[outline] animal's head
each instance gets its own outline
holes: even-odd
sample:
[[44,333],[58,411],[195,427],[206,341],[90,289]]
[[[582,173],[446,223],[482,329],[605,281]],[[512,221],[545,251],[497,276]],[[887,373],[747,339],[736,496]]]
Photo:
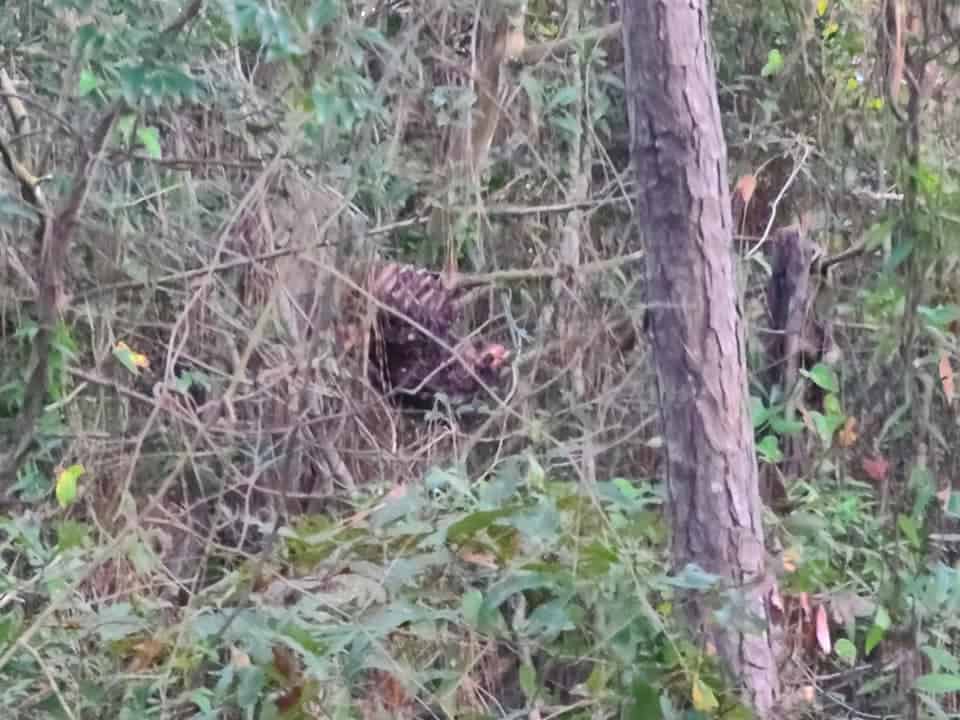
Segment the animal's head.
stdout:
[[501,369],[506,366],[510,358],[510,353],[502,344],[496,343],[479,342],[474,344],[469,344],[462,352],[463,359],[477,374],[485,382],[493,382],[499,374]]

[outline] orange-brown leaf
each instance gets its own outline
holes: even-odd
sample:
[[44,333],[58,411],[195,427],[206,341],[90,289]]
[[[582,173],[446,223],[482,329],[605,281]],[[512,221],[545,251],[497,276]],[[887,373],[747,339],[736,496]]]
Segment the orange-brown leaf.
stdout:
[[149,668],[163,655],[166,650],[166,644],[154,638],[147,638],[136,644],[134,647],[135,654],[130,663],[128,668],[129,672],[141,672]]
[[837,436],[838,444],[841,448],[850,448],[856,443],[858,436],[856,430],[857,426],[857,422],[856,418],[851,416],[847,418],[843,428],[839,431]]
[[739,235],[743,230],[747,213],[747,208],[756,189],[757,181],[755,175],[745,175],[739,179],[735,186],[731,195],[731,211],[736,235]]
[[734,194],[737,195],[740,201],[744,206],[749,203],[756,189],[757,183],[756,176],[749,174],[741,177],[736,184],[734,190]]
[[272,651],[274,666],[278,674],[287,680],[292,680],[297,674],[297,661],[289,647],[274,645]]
[[298,684],[289,688],[278,697],[275,702],[278,709],[284,713],[288,712],[294,708],[300,701],[303,691],[303,685]]
[[466,550],[459,553],[462,560],[466,562],[490,569],[495,570],[498,568],[495,556],[491,553],[485,553]]
[[940,357],[939,364],[939,374],[942,387],[948,403],[952,403],[955,396],[955,389],[954,376],[949,356],[946,352],[942,352]]

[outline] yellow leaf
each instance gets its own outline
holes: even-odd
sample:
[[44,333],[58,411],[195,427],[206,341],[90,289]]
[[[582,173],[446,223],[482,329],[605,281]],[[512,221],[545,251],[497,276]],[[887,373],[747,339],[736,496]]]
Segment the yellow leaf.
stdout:
[[693,683],[692,692],[692,701],[695,709],[700,712],[707,712],[718,708],[718,702],[711,688],[700,680],[700,678],[695,678]]
[[125,342],[119,340],[114,349],[114,354],[120,362],[133,372],[137,372],[137,368],[149,369],[149,360],[146,355],[134,352]]
[[533,455],[529,455],[528,460],[527,481],[533,488],[540,489],[544,487],[545,472],[543,468]]
[[85,471],[83,466],[78,463],[60,471],[56,477],[55,492],[56,496],[59,503],[62,508],[68,507],[76,499],[78,481]]
[[828,8],[828,0],[818,0],[816,9],[818,17],[822,17],[826,12]]
[[782,556],[782,562],[783,568],[787,573],[796,571],[799,562],[801,558],[800,555],[800,551],[796,548],[791,547],[785,550]]

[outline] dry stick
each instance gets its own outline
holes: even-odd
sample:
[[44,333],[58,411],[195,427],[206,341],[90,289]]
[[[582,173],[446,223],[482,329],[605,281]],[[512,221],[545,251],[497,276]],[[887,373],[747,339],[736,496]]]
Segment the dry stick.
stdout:
[[[0,85],[0,96],[8,105],[11,101],[21,106],[25,110],[27,106],[38,111],[46,117],[54,121],[64,133],[74,139],[79,145],[83,146],[83,139],[67,120],[48,108],[42,103],[28,96],[16,91],[14,85],[10,82]],[[14,118],[20,110],[11,110],[7,110]],[[16,128],[16,119],[13,124]]]
[[[35,364],[26,384],[23,406],[17,420],[17,426],[23,434],[14,452],[0,464],[0,486],[6,495],[15,482],[20,466],[36,435],[38,422],[43,412],[47,388],[47,373],[55,326],[65,298],[63,285],[72,234],[116,118],[126,106],[125,100],[119,97],[102,117],[93,134],[92,150],[74,177],[71,192],[62,209],[50,223],[43,218],[37,235],[42,242],[40,291],[38,298],[39,329],[34,341]],[[25,197],[33,201],[37,209],[45,214],[47,207],[38,193],[38,180],[17,162],[9,148],[0,143],[0,152],[7,167],[19,180]],[[175,35],[198,14],[203,0],[193,0],[160,35],[158,43],[153,48],[154,52],[163,46],[162,42]],[[13,98],[5,91],[8,107]],[[10,113],[19,112],[15,107]]]
[[76,716],[62,691],[53,671],[50,669],[49,665],[37,650],[29,645],[24,647],[33,658],[44,674],[51,689],[58,701],[62,709],[70,720],[76,720]]
[[580,276],[592,274],[618,268],[642,260],[644,256],[644,251],[635,251],[631,253],[613,258],[585,263],[576,267],[562,266],[505,270],[482,273],[463,274],[456,277],[452,282],[453,288],[466,287],[482,284],[563,277],[567,275]]
[[[118,100],[101,121],[94,134],[94,146],[96,150],[88,159],[75,179],[74,188],[65,207],[54,224],[59,235],[50,230],[50,239],[59,241],[58,246],[50,249],[58,251],[58,256],[48,259],[47,266],[53,259],[65,261],[70,232],[75,224],[77,215],[82,207],[98,159],[101,155],[110,129],[117,114],[126,104]],[[32,623],[11,643],[0,654],[0,669],[4,668],[21,646],[27,648],[30,640],[41,628],[46,626],[48,620],[74,592],[98,570],[101,564],[110,558],[122,545],[133,530],[132,525],[127,525],[110,544],[99,552],[81,575],[68,585],[59,600],[55,599],[46,605],[33,619]],[[41,388],[38,401],[35,395],[31,402],[38,403],[41,413],[46,389],[46,373],[45,369],[51,338],[47,338],[46,352],[38,354],[38,362],[28,385],[28,394],[38,377]],[[143,512],[148,512],[157,504],[183,470],[190,452],[183,454],[176,466],[164,481]],[[202,4],[199,0],[195,0],[179,17],[171,27],[179,29],[197,13]],[[43,333],[52,329],[41,326],[36,338],[38,342]],[[55,303],[46,305],[46,312],[56,312]],[[52,271],[44,274],[50,279],[56,279]],[[162,39],[169,36],[169,28],[161,34]],[[32,436],[35,432],[32,423],[28,431]],[[26,415],[25,410],[21,415],[21,424]],[[38,372],[41,365],[45,366],[43,372]],[[8,161],[6,152],[3,160]]]
[[[294,245],[248,257],[234,259],[189,270],[164,275],[152,280],[137,280],[114,283],[95,288],[72,297],[72,301],[84,301],[107,293],[168,284],[192,279],[212,273],[222,272],[329,245],[324,242]],[[470,286],[498,281],[502,282],[552,278],[565,273],[564,268],[538,268],[503,270],[486,273],[460,274],[453,282],[453,287]],[[576,275],[589,274],[615,268],[641,260],[642,253],[638,251],[623,256],[583,264],[576,269]],[[385,234],[397,229],[424,222],[428,218],[418,218],[384,225],[370,230],[369,235]],[[571,209],[573,202],[552,206],[531,207],[530,212],[562,212]]]
[[[36,425],[42,415],[47,388],[47,371],[57,317],[63,301],[63,285],[70,242],[76,219],[86,199],[90,184],[115,119],[123,102],[119,100],[103,117],[94,132],[93,152],[75,174],[72,191],[63,208],[51,222],[42,222],[38,232],[42,231],[41,279],[38,298],[39,328],[33,346],[35,363],[26,385],[23,406],[17,420],[17,426],[23,433],[16,448],[0,467],[0,479],[7,491],[15,482],[20,466],[36,435]],[[36,184],[26,183],[21,175],[15,172],[30,200],[42,207]],[[22,166],[16,165],[9,150],[3,146],[2,152],[9,169]]]
[[616,197],[605,200],[584,200],[538,205],[501,204],[493,205],[454,205],[449,207],[450,211],[465,212],[471,212],[482,211],[485,215],[494,216],[524,216],[543,213],[557,213],[589,208],[595,209],[603,206],[631,202],[625,193],[623,197]]
[[610,38],[617,36],[621,33],[621,21],[616,21],[599,28],[579,33],[553,41],[525,47],[521,55],[521,61],[526,64],[533,64],[541,62],[551,55],[558,52],[566,52],[574,50],[576,46],[576,41],[583,41],[594,40],[598,43]]
[[[33,617],[32,622],[21,634],[0,653],[0,671],[11,660],[21,646],[28,647],[28,642],[42,628],[47,627],[47,622],[53,614],[59,610],[87,580],[93,576],[103,563],[107,561],[126,542],[128,535],[134,531],[134,526],[127,525],[113,541],[94,556],[81,574],[65,587],[59,598],[55,598]],[[184,453],[169,475],[163,481],[159,489],[143,512],[148,513],[168,491],[176,478],[180,476],[190,455],[189,451]]]
[[24,103],[17,95],[16,89],[5,69],[0,69],[0,89],[6,97],[6,104],[15,135],[23,135],[27,130],[27,125],[29,120]]

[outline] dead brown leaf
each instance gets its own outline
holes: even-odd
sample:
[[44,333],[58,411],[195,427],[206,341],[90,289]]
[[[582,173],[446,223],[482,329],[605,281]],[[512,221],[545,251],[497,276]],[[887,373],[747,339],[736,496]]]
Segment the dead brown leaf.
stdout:
[[463,561],[491,569],[498,569],[496,559],[492,553],[484,553],[465,550],[459,553],[460,556]]
[[166,644],[161,641],[154,638],[147,638],[133,646],[135,653],[128,667],[129,672],[141,672],[146,670],[153,666],[155,662],[163,656],[166,650]]
[[848,417],[843,427],[838,433],[837,437],[840,448],[850,448],[856,443],[858,436],[856,431],[857,425],[857,418],[852,417]]

